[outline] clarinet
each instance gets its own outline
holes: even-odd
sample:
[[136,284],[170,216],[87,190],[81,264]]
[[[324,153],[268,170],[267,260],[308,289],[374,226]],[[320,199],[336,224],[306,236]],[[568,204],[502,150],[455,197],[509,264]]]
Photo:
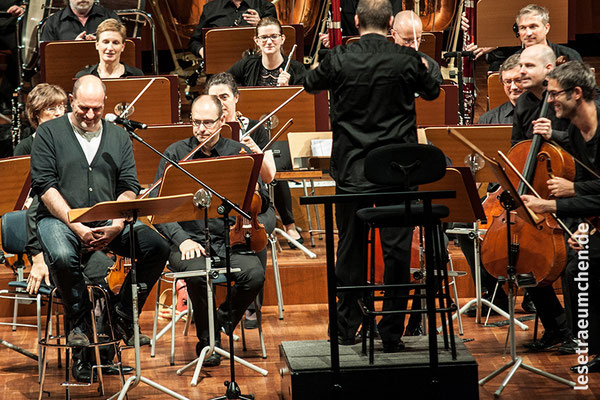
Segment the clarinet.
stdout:
[[21,121],[20,115],[21,111],[21,106],[19,102],[18,94],[19,93],[15,92],[11,100],[12,116],[11,123],[11,127],[12,145],[14,149],[20,141],[20,134],[22,126]]
[[[463,57],[463,91],[464,113],[464,117],[460,123],[462,125],[471,125],[473,121],[475,107],[476,97],[474,77],[474,61],[469,57]],[[476,32],[476,9],[475,0],[464,0],[464,12],[469,24],[469,30],[463,33],[463,50],[465,50],[468,45],[474,43]]]

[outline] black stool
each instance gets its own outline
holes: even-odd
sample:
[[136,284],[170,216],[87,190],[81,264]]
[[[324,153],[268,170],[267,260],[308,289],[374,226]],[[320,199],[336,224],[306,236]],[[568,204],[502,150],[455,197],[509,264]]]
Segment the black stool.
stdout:
[[[425,230],[426,256],[426,284],[392,284],[376,285],[368,281],[366,267],[364,275],[365,284],[363,298],[358,302],[364,315],[362,333],[363,353],[366,354],[366,337],[370,336],[369,363],[374,363],[374,346],[375,316],[381,315],[416,313],[428,313],[430,366],[434,375],[438,364],[436,328],[436,311],[441,314],[445,350],[451,347],[452,358],[456,360],[456,348],[452,324],[446,324],[446,317],[451,321],[451,314],[457,307],[451,302],[442,228],[441,219],[449,215],[448,207],[431,203],[430,199],[418,205],[407,200],[404,204],[394,205],[384,205],[360,209],[356,214],[366,225],[364,259],[365,265],[369,265],[371,281],[374,277],[374,250],[368,260],[368,244],[374,245],[374,228],[423,226]],[[415,190],[416,185],[437,181],[444,176],[446,168],[446,160],[443,152],[434,146],[415,144],[395,144],[384,146],[369,152],[365,160],[365,175],[368,180],[385,188],[386,192]],[[390,299],[390,296],[375,296],[375,291],[390,289],[415,289],[414,301],[424,296],[418,291],[424,288],[427,305],[427,310],[395,310],[375,311],[374,302]],[[435,307],[436,294],[440,308]],[[409,297],[407,294],[394,297]],[[367,336],[367,329],[371,332]]]

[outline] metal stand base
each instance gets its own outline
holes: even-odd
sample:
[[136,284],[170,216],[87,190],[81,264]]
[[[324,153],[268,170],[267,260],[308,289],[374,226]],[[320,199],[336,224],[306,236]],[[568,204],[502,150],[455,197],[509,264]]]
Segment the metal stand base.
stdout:
[[299,249],[303,251],[309,258],[313,259],[317,258],[316,254],[311,251],[294,239],[284,231],[283,230],[279,228],[275,228],[273,232],[275,234],[279,234],[293,244]]

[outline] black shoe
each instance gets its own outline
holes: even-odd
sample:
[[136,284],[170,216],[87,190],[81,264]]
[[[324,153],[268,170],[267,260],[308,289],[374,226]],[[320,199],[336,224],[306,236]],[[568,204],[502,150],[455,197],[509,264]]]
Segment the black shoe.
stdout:
[[227,314],[220,309],[217,309],[216,314],[216,318],[220,328],[220,330],[224,333],[229,336],[232,335],[233,331],[235,330],[235,326],[231,323],[230,323],[228,319]]
[[244,328],[250,330],[259,328],[258,327],[258,320],[257,318],[251,319],[245,318],[243,324],[244,322]]
[[595,358],[590,361],[586,364],[576,365],[571,367],[570,370],[575,373],[582,374],[586,373],[585,372],[585,368],[587,367],[587,372],[589,373],[600,372],[600,357],[596,354]]
[[416,324],[418,325],[413,326],[409,325],[405,330],[404,336],[419,336],[423,335],[423,331],[421,323]]
[[[215,366],[219,366],[221,362],[221,356],[217,353],[213,351],[211,355],[205,358],[202,364],[204,366],[210,367]],[[196,354],[199,358],[201,352],[204,347],[208,346],[208,342],[200,341],[196,345]],[[215,347],[221,347],[221,342],[215,342]]]
[[[78,382],[87,383],[91,383],[92,371],[91,363],[84,361],[79,358],[73,357],[72,370],[72,375],[74,379]],[[97,379],[94,373],[94,381]]]
[[558,347],[558,351],[562,354],[576,354],[576,352],[578,348],[578,344],[577,340],[573,337],[570,337],[562,342],[560,346]]
[[[119,315],[117,315],[114,320],[114,329],[116,336],[121,338],[127,346],[134,346],[134,334],[133,321],[130,320]],[[139,336],[140,346],[146,345],[150,345],[151,340],[148,336],[143,334],[140,331]]]
[[536,308],[530,296],[526,290],[521,305],[521,307],[525,313],[532,314],[537,312]]
[[74,347],[86,347],[90,345],[90,342],[86,330],[85,326],[77,326],[71,330],[68,335],[67,340],[67,345]]
[[[119,370],[118,366],[114,366],[110,365],[112,366],[107,366],[102,368],[102,370],[103,374],[110,375],[117,375],[119,374]],[[122,372],[124,375],[131,374],[134,370],[134,368],[130,366],[122,366],[121,368]]]
[[399,352],[405,349],[405,344],[400,338],[397,342],[395,341],[388,342],[386,341],[383,342],[383,349],[384,353],[394,353]]
[[[288,245],[292,250],[297,249],[297,247],[293,242],[289,241],[288,240]],[[294,239],[300,244],[304,244],[304,238],[300,235],[301,236],[297,239]]]
[[533,342],[524,344],[525,348],[532,352],[537,352],[554,348],[559,344],[561,344],[565,339],[564,335],[557,331],[545,331],[541,338]]

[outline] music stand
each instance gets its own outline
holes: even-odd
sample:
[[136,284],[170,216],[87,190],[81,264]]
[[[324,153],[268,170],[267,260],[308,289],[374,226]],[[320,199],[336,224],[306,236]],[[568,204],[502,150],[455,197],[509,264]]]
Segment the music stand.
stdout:
[[99,203],[90,208],[86,208],[71,210],[68,214],[70,222],[91,222],[121,218],[126,218],[126,223],[129,227],[131,270],[130,270],[132,289],[135,361],[135,375],[127,379],[121,391],[110,397],[112,399],[118,396],[118,400],[122,400],[130,389],[134,389],[141,381],[153,387],[172,397],[182,400],[188,400],[187,398],[141,375],[140,346],[138,312],[138,287],[136,275],[135,240],[135,234],[134,225],[139,216],[145,216],[163,213],[165,209],[177,208],[186,203],[192,203],[193,195],[189,193],[175,196],[124,201],[111,201]]
[[[476,297],[468,302],[458,310],[458,313],[463,314],[474,304],[476,305],[476,323],[481,323],[482,305],[486,305],[490,309],[507,319],[510,318],[510,315],[487,299],[483,299],[481,295],[481,271],[480,248],[479,235],[480,231],[478,222],[476,221],[471,229],[460,228],[447,231],[448,233],[463,234],[467,234],[473,239],[474,247],[474,262]],[[470,151],[469,157],[471,161],[477,158],[470,155],[480,156],[486,166],[476,174],[485,175],[486,179],[498,179],[491,165],[498,163],[486,156],[484,151],[474,144],[454,128],[446,128],[448,136],[458,141]],[[514,320],[515,324],[519,326],[522,330],[529,330],[528,326],[518,320]],[[478,132],[478,128],[470,127],[465,131],[474,133]],[[491,127],[482,129],[490,129],[497,130],[494,128],[504,129],[500,127]],[[458,316],[454,315],[453,320]]]
[[[213,158],[183,162],[179,164],[194,176],[202,176],[205,183],[233,202],[239,204],[243,204],[242,209],[248,210],[254,192],[262,161],[263,154],[246,154],[236,156]],[[209,330],[209,345],[203,348],[199,356],[191,362],[177,371],[178,376],[196,364],[196,368],[190,386],[196,386],[204,359],[214,352],[230,359],[231,382],[235,382],[235,361],[265,376],[269,372],[258,367],[222,349],[215,346],[212,291],[210,282],[211,276],[209,272],[206,276]],[[220,209],[221,205],[212,203],[202,211],[190,204],[185,204],[165,215],[161,215],[154,218],[153,223],[158,224],[175,220],[180,221],[222,217],[227,218]],[[198,190],[194,185],[199,185],[177,169],[168,166],[165,170],[159,196],[176,194],[185,190]],[[230,350],[233,354],[233,335],[229,335]],[[229,251],[227,251],[226,264],[229,270]],[[228,296],[231,300],[228,280]],[[225,234],[227,243],[228,233],[226,229]],[[206,271],[210,270],[209,264]]]
[[534,225],[541,219],[525,206],[516,189],[508,177],[504,168],[495,160],[486,156],[457,132],[451,130],[451,135],[462,141],[485,159],[503,190],[499,200],[506,211],[507,249],[507,270],[509,318],[509,332],[511,360],[498,369],[479,381],[479,385],[483,385],[508,368],[512,367],[495,393],[494,397],[499,397],[517,369],[521,367],[529,371],[569,386],[575,387],[575,383],[524,363],[522,358],[516,354],[515,328],[515,309],[514,295],[515,287],[518,283],[515,263],[519,249],[512,245],[511,232],[511,215],[513,211],[528,223]]

